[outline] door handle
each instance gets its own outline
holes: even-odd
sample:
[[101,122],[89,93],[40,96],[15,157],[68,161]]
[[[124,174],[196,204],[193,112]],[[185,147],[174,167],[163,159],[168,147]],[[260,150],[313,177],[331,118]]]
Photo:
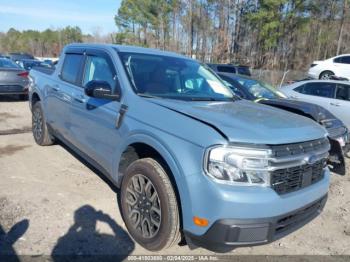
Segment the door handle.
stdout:
[[79,103],[85,103],[86,101],[84,98],[84,96],[74,96],[74,100]]
[[292,95],[289,97],[296,99],[300,98],[296,95]]
[[330,105],[339,107],[340,105],[340,103],[332,102],[330,102]]

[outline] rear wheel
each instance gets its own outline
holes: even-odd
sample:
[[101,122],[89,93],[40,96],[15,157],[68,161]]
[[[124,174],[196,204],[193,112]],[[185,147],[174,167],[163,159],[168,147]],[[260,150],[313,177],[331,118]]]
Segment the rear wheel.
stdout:
[[52,145],[54,143],[54,139],[52,135],[50,133],[47,127],[47,125],[44,117],[42,108],[40,100],[33,105],[32,112],[32,131],[35,142],[39,145],[44,146]]
[[329,80],[331,77],[331,76],[335,75],[334,72],[330,71],[325,71],[321,73],[319,79],[325,80]]
[[156,160],[149,158],[144,158],[134,162],[127,168],[125,176],[123,179],[121,191],[121,205],[122,215],[129,232],[135,241],[145,248],[149,250],[155,251],[171,247],[171,246],[180,242],[180,223],[178,206],[175,193],[171,183],[166,173],[161,165]]

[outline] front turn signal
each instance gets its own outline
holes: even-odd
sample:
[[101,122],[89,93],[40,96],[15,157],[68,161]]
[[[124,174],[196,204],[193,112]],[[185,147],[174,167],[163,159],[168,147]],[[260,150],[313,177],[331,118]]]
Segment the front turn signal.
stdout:
[[205,227],[208,226],[209,222],[207,219],[196,217],[198,216],[194,216],[193,219],[194,224],[201,227]]

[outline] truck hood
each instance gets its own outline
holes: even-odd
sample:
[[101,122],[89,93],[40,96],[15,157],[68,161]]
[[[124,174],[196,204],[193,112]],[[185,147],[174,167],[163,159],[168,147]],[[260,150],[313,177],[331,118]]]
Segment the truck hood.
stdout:
[[[318,139],[326,136],[326,130],[310,119],[278,109],[271,107],[244,100],[240,100],[233,102],[191,102],[175,100],[161,99],[148,99],[154,103],[192,118],[204,123],[215,129],[231,142],[262,144],[281,144],[294,143]],[[200,130],[194,130],[194,132],[200,132]]]

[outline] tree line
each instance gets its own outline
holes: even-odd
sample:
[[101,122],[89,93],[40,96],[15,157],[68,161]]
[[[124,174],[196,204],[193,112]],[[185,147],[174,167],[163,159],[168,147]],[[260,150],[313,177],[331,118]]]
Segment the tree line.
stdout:
[[101,35],[98,27],[90,34],[83,34],[79,27],[66,27],[62,29],[48,29],[41,32],[33,30],[19,31],[15,29],[11,29],[7,32],[0,33],[0,52],[9,52],[20,51],[32,53],[36,56],[54,57],[58,56],[63,46],[73,42],[103,42],[135,45],[156,48],[178,52],[206,62],[233,63],[240,63],[247,64],[254,68],[279,69],[306,69],[313,60],[324,59],[341,53],[350,53],[350,0],[122,0],[114,18],[116,25],[117,33],[113,34]]
[[68,26],[61,29],[48,29],[44,31],[31,30],[19,31],[13,28],[4,33],[0,33],[0,53],[21,52],[26,52],[38,57],[58,57],[62,49],[66,44],[84,42],[112,42],[112,38],[108,35],[101,35],[99,32],[99,28],[94,29],[92,34],[83,34],[81,29],[76,26],[74,27]]
[[115,20],[118,30],[114,41],[120,44],[131,44],[176,51],[196,58],[203,61],[233,63],[246,63],[256,68],[283,69],[305,69],[313,60],[322,59],[342,53],[350,52],[350,37],[349,0],[187,0],[122,0],[121,5],[115,17]]

